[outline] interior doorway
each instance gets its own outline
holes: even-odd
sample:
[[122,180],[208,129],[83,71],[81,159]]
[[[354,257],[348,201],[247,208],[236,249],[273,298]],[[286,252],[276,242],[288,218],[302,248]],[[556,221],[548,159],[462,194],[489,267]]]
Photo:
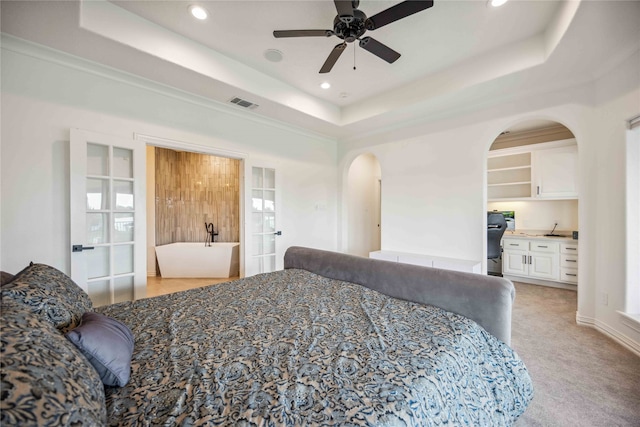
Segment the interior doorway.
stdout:
[[[216,150],[180,142],[139,135],[147,144],[147,201],[147,275],[161,277],[156,257],[156,246],[177,242],[181,244],[187,242],[201,243],[203,247],[217,244],[237,243],[237,249],[233,248],[228,280],[243,276],[245,268],[244,243],[244,205],[243,201],[244,171],[245,166],[243,157]],[[184,277],[184,281],[191,280],[189,275],[172,277]],[[213,276],[206,276],[213,282]],[[165,154],[159,157],[159,153]]]
[[374,154],[366,153],[358,156],[350,165],[347,177],[347,184],[348,204],[347,208],[348,228],[347,253],[367,257],[371,251],[381,250],[381,190],[382,179],[380,163]]
[[[501,240],[506,244],[507,239],[509,248],[503,245],[500,257],[487,259],[487,274],[512,276],[519,281],[575,290],[578,282],[578,206],[579,200],[578,145],[574,134],[562,124],[548,120],[527,120],[516,124],[504,130],[491,145],[487,158],[487,212],[503,213],[508,225]],[[550,253],[541,255],[532,247],[539,243]],[[497,253],[490,246],[494,240],[487,237],[487,253]],[[488,236],[492,225],[487,222],[487,232]]]

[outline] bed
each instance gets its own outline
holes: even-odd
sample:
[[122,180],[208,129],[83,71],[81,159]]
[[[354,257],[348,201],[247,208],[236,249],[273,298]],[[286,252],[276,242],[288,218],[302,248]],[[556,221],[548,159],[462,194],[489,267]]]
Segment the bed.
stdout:
[[[533,398],[532,382],[523,362],[509,346],[514,287],[507,279],[407,265],[294,246],[286,251],[284,270],[174,294],[94,308],[80,288],[61,272],[41,264],[30,265],[2,288],[2,425],[166,425],[235,425],[239,426],[322,425],[358,426],[513,425]],[[89,346],[97,329],[97,350]]]

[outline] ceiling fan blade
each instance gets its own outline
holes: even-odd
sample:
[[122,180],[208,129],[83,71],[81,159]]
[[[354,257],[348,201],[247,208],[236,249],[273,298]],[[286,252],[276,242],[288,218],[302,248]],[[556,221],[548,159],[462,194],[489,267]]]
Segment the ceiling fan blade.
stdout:
[[353,4],[351,0],[334,0],[334,1],[338,15],[341,21],[347,23],[347,24],[351,23],[354,19]]
[[328,37],[332,35],[334,31],[328,30],[313,30],[310,29],[306,30],[276,30],[272,32],[275,38],[300,37]]
[[330,54],[320,70],[319,73],[329,73],[340,56],[344,51],[346,47],[346,43],[343,43],[336,45]]
[[370,37],[365,37],[360,40],[359,45],[364,49],[386,61],[390,64],[394,62],[402,55],[385,45]]
[[426,9],[432,7],[434,3],[433,0],[411,0],[407,1],[404,1],[380,12],[367,19],[365,24],[367,30],[374,30],[381,27]]

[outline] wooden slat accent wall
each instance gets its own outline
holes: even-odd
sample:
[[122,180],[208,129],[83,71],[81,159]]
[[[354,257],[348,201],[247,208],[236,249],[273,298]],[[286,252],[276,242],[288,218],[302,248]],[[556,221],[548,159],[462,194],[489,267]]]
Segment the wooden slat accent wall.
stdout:
[[574,136],[570,130],[561,124],[556,124],[543,128],[502,134],[498,136],[490,148],[490,150],[494,150],[526,145],[541,143],[559,140],[574,138]]
[[156,246],[176,242],[205,242],[206,234],[205,223],[213,223],[215,230],[218,234],[215,241],[224,242],[238,242],[240,226],[239,203],[240,169],[240,161],[216,156],[187,152],[182,152],[156,147],[155,151],[156,161],[156,197],[155,201],[156,217]]

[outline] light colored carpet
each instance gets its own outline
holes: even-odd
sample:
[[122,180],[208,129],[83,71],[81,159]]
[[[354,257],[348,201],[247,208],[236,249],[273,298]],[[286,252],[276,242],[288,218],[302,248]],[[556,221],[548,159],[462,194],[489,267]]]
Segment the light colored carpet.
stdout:
[[527,284],[516,283],[516,297],[513,313],[512,346],[524,361],[531,375],[534,386],[534,399],[526,411],[516,423],[515,427],[542,426],[599,426],[640,426],[640,357],[616,342],[594,329],[576,324],[576,293],[572,291]]

